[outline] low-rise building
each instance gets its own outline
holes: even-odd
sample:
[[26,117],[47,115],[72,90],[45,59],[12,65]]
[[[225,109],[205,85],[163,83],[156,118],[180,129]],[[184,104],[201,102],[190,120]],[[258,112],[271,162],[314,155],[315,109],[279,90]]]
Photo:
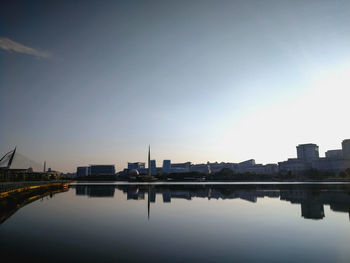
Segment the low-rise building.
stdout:
[[132,170],[133,169],[140,169],[145,168],[145,162],[128,162],[128,169]]
[[171,161],[172,160],[164,160],[163,163],[162,172],[165,173],[186,173],[190,172],[191,162],[180,163],[176,163],[172,164]]
[[77,167],[76,177],[97,176],[105,176],[114,175],[115,173],[115,166],[113,165],[92,165],[88,166],[83,166]]
[[350,159],[346,159],[328,158],[319,158],[318,160],[314,160],[312,163],[312,168],[321,171],[326,171],[338,173],[347,169],[350,168]]
[[80,166],[82,167],[77,167],[77,169],[76,173],[77,177],[84,177],[89,176],[89,167],[87,166]]
[[329,150],[325,152],[325,157],[331,159],[343,159],[343,153],[342,149],[339,149],[335,150]]
[[311,163],[306,162],[302,160],[295,158],[291,158],[286,161],[278,163],[279,169],[280,172],[285,173],[290,172],[293,174],[299,174],[307,170],[312,168],[312,167]]
[[93,176],[113,175],[115,174],[115,166],[113,165],[90,165],[89,169],[90,171],[90,175]]

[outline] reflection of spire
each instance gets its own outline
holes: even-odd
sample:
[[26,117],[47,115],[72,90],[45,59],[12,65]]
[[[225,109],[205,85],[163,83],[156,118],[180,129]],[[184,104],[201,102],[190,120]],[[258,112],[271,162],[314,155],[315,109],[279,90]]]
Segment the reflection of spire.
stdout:
[[150,155],[150,146],[149,144],[148,158],[148,176],[151,176],[151,170]]
[[151,193],[150,189],[150,185],[148,185],[148,221],[150,217],[150,191]]

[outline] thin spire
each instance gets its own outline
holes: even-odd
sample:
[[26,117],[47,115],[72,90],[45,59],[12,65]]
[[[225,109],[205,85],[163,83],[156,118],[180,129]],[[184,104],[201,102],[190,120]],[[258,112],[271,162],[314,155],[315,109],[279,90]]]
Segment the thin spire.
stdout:
[[150,218],[150,191],[151,193],[150,189],[150,185],[148,185],[148,221]]
[[149,144],[148,158],[148,175],[151,176],[151,168],[150,153],[150,146]]

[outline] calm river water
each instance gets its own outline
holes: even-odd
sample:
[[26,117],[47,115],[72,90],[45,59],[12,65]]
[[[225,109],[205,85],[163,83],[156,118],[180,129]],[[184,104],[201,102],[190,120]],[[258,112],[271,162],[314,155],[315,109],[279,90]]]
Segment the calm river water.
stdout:
[[108,184],[82,184],[72,185],[68,191],[43,197],[15,211],[0,211],[7,217],[0,225],[0,262],[17,262],[21,260],[40,262],[237,262],[349,262],[350,256],[350,184],[224,184],[130,185],[126,184],[120,185]]

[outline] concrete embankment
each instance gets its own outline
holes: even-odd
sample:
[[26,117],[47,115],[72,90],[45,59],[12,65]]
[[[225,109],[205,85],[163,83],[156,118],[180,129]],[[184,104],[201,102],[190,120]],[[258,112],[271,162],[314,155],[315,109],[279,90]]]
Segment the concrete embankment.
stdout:
[[34,201],[47,196],[51,197],[58,193],[68,191],[70,182],[58,181],[53,182],[22,182],[2,183],[0,184],[2,192],[0,192],[0,224],[1,224],[12,215],[22,207]]
[[1,182],[0,185],[0,199],[20,194],[21,193],[30,192],[34,190],[41,189],[48,189],[63,188],[67,188],[68,190],[69,183],[72,181],[29,181],[27,182]]

